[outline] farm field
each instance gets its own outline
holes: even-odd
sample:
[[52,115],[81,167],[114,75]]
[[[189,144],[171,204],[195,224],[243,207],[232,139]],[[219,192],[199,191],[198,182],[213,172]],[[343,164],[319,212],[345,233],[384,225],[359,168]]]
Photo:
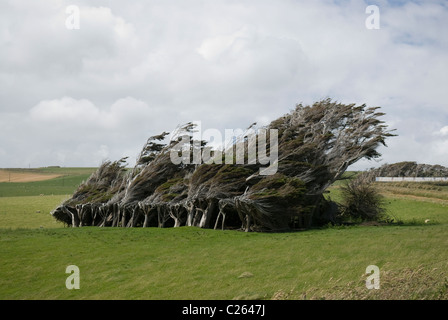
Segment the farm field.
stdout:
[[[71,194],[80,183],[88,178],[95,168],[70,168],[48,167],[49,168],[25,169],[0,169],[0,193],[0,197],[17,196],[59,195],[66,195]],[[8,178],[11,178],[11,182],[9,182]]]
[[[283,233],[246,233],[238,231],[201,229],[193,227],[169,228],[67,228],[53,219],[49,212],[68,196],[95,169],[73,168],[52,169],[59,177],[43,181],[0,184],[0,299],[241,299],[448,299],[448,204],[444,197],[448,192],[443,188],[424,193],[409,186],[379,186],[384,194],[389,216],[395,221],[389,225],[329,226],[306,231]],[[368,265],[377,265],[380,270],[381,289],[369,291],[365,285],[366,276],[365,271]],[[68,290],[65,285],[67,275],[64,271],[68,265],[77,265],[80,270],[80,290]],[[339,190],[337,185],[330,189],[331,199],[338,200]]]
[[0,169],[0,182],[27,182],[47,180],[59,177],[59,175],[55,174],[48,174],[36,172],[31,171],[27,172],[24,170],[15,170],[11,169],[7,170],[3,169]]

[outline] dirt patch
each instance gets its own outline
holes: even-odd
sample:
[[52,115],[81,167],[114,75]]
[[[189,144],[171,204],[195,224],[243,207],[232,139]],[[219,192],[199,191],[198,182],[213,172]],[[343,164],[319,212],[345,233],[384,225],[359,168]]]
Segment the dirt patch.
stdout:
[[54,174],[46,174],[34,172],[19,171],[11,170],[6,170],[0,169],[0,182],[26,182],[43,181],[59,177],[62,175]]

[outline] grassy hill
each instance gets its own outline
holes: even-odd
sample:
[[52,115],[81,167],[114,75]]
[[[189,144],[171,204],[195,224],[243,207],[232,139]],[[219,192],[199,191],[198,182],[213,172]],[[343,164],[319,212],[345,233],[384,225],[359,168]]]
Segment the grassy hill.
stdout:
[[[425,196],[413,194],[422,190],[410,187],[383,190],[389,215],[398,222],[387,226],[367,225],[322,228],[299,232],[279,233],[246,233],[238,231],[205,230],[193,227],[169,228],[65,228],[54,220],[49,213],[94,169],[74,168],[53,168],[57,173],[65,172],[63,183],[60,177],[45,181],[22,183],[0,183],[0,299],[448,299],[448,205],[441,193],[448,193],[443,187],[436,196],[430,192]],[[365,285],[367,265],[377,265],[380,270],[381,289],[369,291]],[[65,268],[72,264],[79,266],[81,277],[79,290],[67,290]],[[339,189],[335,184],[328,195],[337,201]]]

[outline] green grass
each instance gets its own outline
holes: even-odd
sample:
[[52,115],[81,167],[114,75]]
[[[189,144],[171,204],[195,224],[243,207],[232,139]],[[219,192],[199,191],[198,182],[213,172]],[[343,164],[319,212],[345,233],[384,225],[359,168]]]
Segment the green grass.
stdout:
[[[123,229],[119,228],[35,229],[4,230],[0,232],[0,254],[1,258],[0,279],[0,299],[221,299],[246,298],[270,299],[278,292],[286,292],[298,299],[308,292],[318,291],[327,293],[333,289],[334,281],[349,288],[368,291],[360,280],[368,265],[375,264],[384,272],[417,269],[423,265],[430,269],[447,267],[448,252],[440,249],[447,246],[446,227],[432,225],[412,227],[360,227],[319,230],[295,233],[271,234],[245,233],[234,231],[217,231],[186,227],[168,229],[148,228]],[[68,290],[65,286],[65,268],[73,263],[80,268],[81,280],[81,290]],[[245,272],[249,272],[254,276],[247,278],[238,278]]]
[[448,225],[448,205],[443,203],[419,201],[418,200],[398,198],[388,198],[386,201],[386,206],[389,215],[397,221],[401,221],[405,224],[424,224],[426,220],[430,220],[426,223],[435,224],[441,224]]
[[[385,201],[389,214],[402,223],[386,226],[359,226],[331,227],[291,233],[246,233],[238,231],[207,230],[192,227],[170,228],[63,228],[48,214],[66,195],[0,197],[0,299],[306,299],[448,299],[448,208],[443,201],[424,201],[403,197],[388,196]],[[380,268],[381,290],[368,290],[365,286],[365,268],[373,264]],[[80,290],[69,290],[65,287],[66,267],[73,264],[80,268]],[[339,196],[337,188],[332,188],[330,195],[335,200]],[[239,277],[246,272],[252,276]]]
[[[448,224],[448,201],[441,200],[445,197],[438,194],[436,196],[432,197],[427,194],[426,197],[421,197],[419,191],[412,191],[412,189],[408,189],[401,192],[390,193],[388,188],[379,188],[380,193],[383,195],[387,215],[396,222],[400,222],[408,225],[425,224],[425,220],[429,219],[431,224],[437,223],[444,224]],[[333,186],[329,188],[330,193],[325,194],[326,198],[330,198],[334,201],[339,202],[342,200],[342,194],[339,186]],[[448,192],[446,192],[445,196],[448,196]]]
[[60,203],[68,197],[67,195],[62,195],[54,196],[36,196],[14,197],[0,197],[0,228],[9,228],[13,229],[24,228],[38,228],[42,227],[47,228],[63,227],[62,223],[56,221],[49,213]]

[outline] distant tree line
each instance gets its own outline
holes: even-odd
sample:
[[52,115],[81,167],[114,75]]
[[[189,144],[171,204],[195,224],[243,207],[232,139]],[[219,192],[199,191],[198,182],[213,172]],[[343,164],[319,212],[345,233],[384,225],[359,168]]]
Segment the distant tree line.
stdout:
[[362,179],[367,182],[374,182],[376,177],[448,177],[448,168],[440,165],[419,164],[416,162],[408,161],[391,164],[385,164],[378,168],[372,168],[362,173]]

